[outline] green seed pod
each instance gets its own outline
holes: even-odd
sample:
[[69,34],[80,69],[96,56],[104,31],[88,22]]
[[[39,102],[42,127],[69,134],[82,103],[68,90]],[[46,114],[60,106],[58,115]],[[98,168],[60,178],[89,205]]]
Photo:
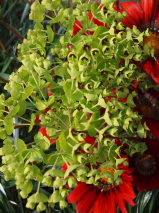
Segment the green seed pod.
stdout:
[[52,186],[53,185],[53,181],[51,177],[49,176],[47,176],[43,178],[42,183],[48,186]]
[[23,199],[27,198],[28,196],[28,194],[24,191],[20,191],[20,194]]
[[[13,159],[15,159],[15,156],[13,155],[5,155],[7,156],[2,156],[2,164],[10,164],[12,162],[13,164]],[[3,149],[3,148],[2,147],[2,149]]]
[[67,207],[68,203],[64,200],[63,200],[59,202],[60,208],[63,209],[66,207]]
[[60,191],[54,191],[52,195],[50,196],[49,201],[50,202],[56,203],[62,200],[63,200],[63,198],[59,192]]
[[8,171],[8,169],[7,165],[2,165],[4,166],[0,167],[0,171],[4,173]]
[[44,211],[46,208],[45,204],[42,202],[41,202],[37,205],[36,210],[39,211]]
[[60,189],[61,196],[64,198],[66,198],[68,194],[68,191],[66,189],[62,189],[61,191]]
[[8,169],[10,172],[14,172],[17,168],[19,164],[18,162],[14,163],[8,165]]
[[51,62],[47,59],[46,58],[43,62],[44,68],[49,68],[47,67],[51,66]]
[[63,180],[61,178],[57,177],[56,178],[53,184],[53,186],[56,188],[61,188],[59,187],[63,186]]
[[34,209],[35,207],[35,203],[29,202],[27,202],[26,205],[27,208]]
[[77,184],[77,182],[75,178],[73,177],[69,177],[68,182],[69,187],[72,188],[76,186]]
[[28,202],[35,203],[44,202],[48,202],[48,197],[42,193],[36,193],[32,195],[28,198]]
[[29,194],[32,190],[33,189],[33,185],[31,180],[25,180],[27,181],[23,182],[21,189],[24,191]]

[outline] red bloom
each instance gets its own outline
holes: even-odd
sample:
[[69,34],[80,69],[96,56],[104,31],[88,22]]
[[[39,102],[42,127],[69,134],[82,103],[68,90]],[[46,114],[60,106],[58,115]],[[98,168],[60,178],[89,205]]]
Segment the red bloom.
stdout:
[[148,149],[142,154],[134,154],[134,155],[130,161],[130,166],[134,167],[134,170],[132,174],[133,176],[133,185],[136,186],[138,191],[149,190],[155,189],[159,189],[159,141],[151,139],[148,139],[144,142],[146,142]]
[[143,93],[139,93],[139,95],[137,96],[135,101],[138,109],[143,116],[142,123],[146,122],[146,124],[150,130],[150,131],[147,132],[150,133],[156,138],[159,139],[159,92],[155,91],[156,90],[149,89],[147,92]]
[[128,15],[128,16],[124,18],[123,23],[126,27],[132,28],[134,24],[140,31],[144,31],[148,29],[150,34],[150,37],[144,37],[144,44],[146,44],[150,43],[155,53],[155,58],[148,58],[143,64],[144,69],[152,78],[156,83],[159,83],[159,56],[158,58],[159,52],[158,44],[159,42],[159,11],[158,0],[141,0],[140,5],[138,2],[132,1],[120,3],[119,7],[122,7],[121,12],[126,11]]
[[43,136],[46,136],[50,141],[50,143],[54,143],[57,139],[56,137],[56,139],[52,139],[48,136],[46,131],[46,127],[40,127],[38,131],[39,132],[41,132]]
[[[82,213],[116,213],[118,205],[122,213],[127,213],[127,211],[125,205],[127,203],[133,206],[136,204],[132,201],[136,196],[133,190],[132,183],[132,177],[130,174],[130,170],[126,169],[124,173],[122,173],[121,178],[123,182],[121,184],[117,185],[115,182],[111,184],[107,182],[107,178],[102,178],[99,180],[97,185],[83,183],[79,183],[79,184],[71,193],[68,197],[68,201],[69,203],[73,203],[78,202],[76,206],[76,211]],[[106,171],[104,167],[103,169],[105,171]],[[107,168],[110,169],[112,168]]]

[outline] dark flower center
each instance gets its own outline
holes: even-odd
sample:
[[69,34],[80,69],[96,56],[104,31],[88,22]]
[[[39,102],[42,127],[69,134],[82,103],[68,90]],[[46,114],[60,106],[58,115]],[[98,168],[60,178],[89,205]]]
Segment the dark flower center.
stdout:
[[138,95],[136,104],[140,111],[142,115],[146,118],[152,119],[155,120],[159,120],[159,101],[157,97],[154,96],[156,95],[152,95],[148,92],[144,94],[140,94]]
[[148,154],[144,154],[139,156],[138,156],[135,158],[134,165],[139,174],[143,176],[149,176],[153,175],[156,171],[156,164],[155,159],[152,155]]
[[[115,181],[111,183],[109,183],[108,178],[103,177],[99,179],[98,182],[97,188],[101,190],[102,191],[108,191],[113,188],[117,185],[115,182]],[[99,170],[101,170],[100,174],[103,174],[105,172],[111,172],[109,173],[114,174],[115,171],[113,167],[108,167],[110,168],[99,168]]]
[[155,56],[159,56],[159,34],[153,33],[155,32],[150,32],[150,36],[146,37],[147,36],[144,37],[143,42],[144,45],[150,43],[152,47],[153,49],[154,47],[154,52]]

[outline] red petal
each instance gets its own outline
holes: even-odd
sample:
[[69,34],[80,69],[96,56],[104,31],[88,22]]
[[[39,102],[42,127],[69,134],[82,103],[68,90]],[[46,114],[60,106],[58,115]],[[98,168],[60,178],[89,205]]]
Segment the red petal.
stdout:
[[126,2],[120,3],[120,6],[127,12],[128,16],[124,18],[125,19],[121,22],[123,22],[125,26],[132,28],[134,24],[135,25],[138,26],[143,23],[143,11],[139,3],[134,1],[128,1],[130,2]]
[[69,203],[74,203],[79,201],[83,198],[92,186],[93,185],[88,185],[85,183],[80,183],[70,194],[67,198]]
[[145,70],[152,78],[158,85],[159,83],[159,58],[156,58],[157,61],[153,60],[146,60],[143,65]]
[[116,197],[116,200],[119,207],[122,213],[128,213],[128,212],[125,207],[125,203],[122,197],[121,198],[121,193],[118,192],[116,188],[114,188],[115,193]]
[[128,200],[125,199],[125,200],[129,205],[134,206],[137,204],[133,202],[134,201]]
[[158,0],[141,0],[141,6],[144,12],[144,23],[149,22],[151,20],[152,16],[153,16],[155,15],[158,3]]
[[153,21],[157,22],[157,25],[159,25],[159,6],[156,10],[155,20]]
[[74,36],[83,28],[80,21],[79,20],[75,20],[75,23],[73,27],[73,34]]
[[146,119],[146,124],[150,130],[151,134],[156,138],[159,139],[159,122],[154,120],[148,119]]
[[[125,180],[131,182],[133,181],[133,176],[131,175],[129,175],[124,172],[122,175],[122,180]],[[131,170],[130,172],[132,172]]]
[[108,212],[115,213],[117,212],[117,205],[114,193],[111,189],[110,192],[110,193],[108,197]]
[[96,188],[97,187],[92,186],[89,190],[78,203],[76,206],[76,208],[77,212],[84,213],[92,213],[92,209],[94,209],[94,207],[96,200],[99,195],[99,194],[97,193],[101,191]]
[[108,192],[100,192],[100,194],[97,199],[95,203],[94,211],[91,212],[95,213],[108,213],[108,201],[107,196],[108,198]]
[[130,182],[126,182],[126,181],[122,184],[121,184],[118,186],[122,195],[123,199],[132,200],[135,198],[136,198],[136,196],[133,189],[132,184]]

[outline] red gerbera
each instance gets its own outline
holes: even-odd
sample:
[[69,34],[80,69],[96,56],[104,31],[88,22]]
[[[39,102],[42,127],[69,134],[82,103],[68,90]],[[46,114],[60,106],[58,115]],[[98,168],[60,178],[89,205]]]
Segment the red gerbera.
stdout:
[[[127,213],[127,211],[125,205],[127,203],[133,206],[136,204],[132,201],[136,196],[133,190],[132,183],[132,177],[130,174],[131,172],[132,171],[125,166],[122,166],[127,169],[122,173],[121,178],[123,182],[117,186],[116,182],[110,183],[109,183],[107,178],[102,178],[99,180],[97,185],[83,183],[83,182],[79,183],[79,184],[71,193],[68,197],[68,201],[69,203],[73,203],[77,202],[78,203],[76,206],[76,211],[82,213],[116,213],[118,205],[122,213]],[[99,168],[104,171],[102,172],[108,171],[112,173],[113,169],[114,168]]]
[[140,112],[143,116],[142,123],[146,122],[146,124],[150,130],[150,131],[147,132],[150,133],[156,138],[159,139],[159,92],[152,89],[150,89],[146,91],[148,92],[143,93],[139,93],[135,101],[138,108]]
[[133,185],[136,186],[138,191],[149,190],[155,189],[159,189],[159,141],[151,139],[149,139],[145,140],[148,149],[142,154],[134,154],[134,155],[130,161],[130,167],[131,165],[134,169],[133,174],[132,172],[133,178]]
[[154,58],[150,58],[150,56],[143,64],[144,70],[151,76],[156,83],[159,83],[159,45],[158,47],[159,39],[159,9],[158,0],[141,0],[140,5],[138,2],[132,1],[120,3],[119,7],[122,7],[121,11],[126,11],[128,15],[128,16],[124,18],[123,23],[126,27],[132,28],[134,24],[141,31],[149,30],[150,36],[148,37],[144,37],[144,39],[143,43],[146,44],[150,43],[151,45],[154,49],[155,56]]

